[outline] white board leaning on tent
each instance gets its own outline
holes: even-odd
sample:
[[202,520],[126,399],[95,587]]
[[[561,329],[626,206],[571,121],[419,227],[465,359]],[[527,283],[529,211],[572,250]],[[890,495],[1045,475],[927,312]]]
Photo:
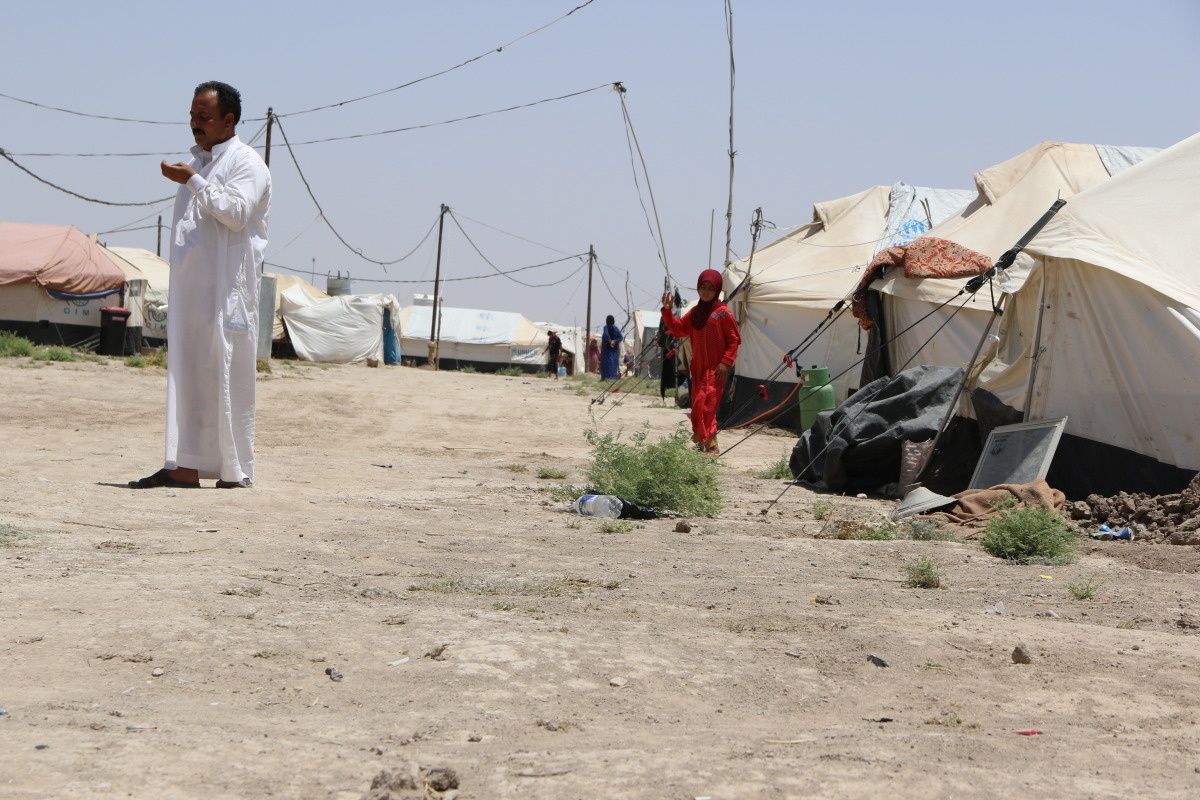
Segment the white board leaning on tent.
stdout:
[[391,309],[393,325],[399,317],[399,305],[393,294],[357,294],[315,299],[302,286],[291,286],[280,295],[280,310],[297,356],[305,360],[330,363],[355,363],[371,359],[383,363],[383,326],[385,309]]
[[[1154,148],[1120,147],[1045,141],[1012,158],[976,173],[977,196],[957,213],[929,230],[926,235],[951,241],[994,261],[1014,245],[1059,197],[1065,199],[1096,186],[1154,152]],[[968,362],[992,313],[991,296],[986,288],[972,297],[953,299],[967,279],[908,278],[898,268],[872,284],[872,289],[881,293],[890,364],[894,373],[903,365],[961,366]]]
[[[1068,201],[1004,274],[999,286],[1013,295],[1001,329],[999,345],[982,373],[978,386],[1020,412],[1032,376],[1033,390],[1026,420],[1069,416],[1066,433],[1146,457],[1179,470],[1200,471],[1200,440],[1196,423],[1200,397],[1200,285],[1200,208],[1195,199],[1200,180],[1200,133],[1156,155]],[[1041,351],[1034,368],[1033,350],[1039,308],[1042,312]]]

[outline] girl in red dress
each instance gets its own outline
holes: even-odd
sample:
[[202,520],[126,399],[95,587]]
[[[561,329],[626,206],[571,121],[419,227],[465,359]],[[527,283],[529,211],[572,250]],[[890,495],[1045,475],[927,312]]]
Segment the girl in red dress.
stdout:
[[662,296],[662,320],[665,329],[678,339],[691,338],[692,352],[690,371],[691,419],[694,440],[707,452],[714,454],[719,452],[717,441],[717,412],[726,381],[731,373],[741,341],[739,329],[730,309],[717,297],[722,285],[721,273],[709,268],[700,274],[697,285],[701,301],[680,319],[673,315],[670,292]]

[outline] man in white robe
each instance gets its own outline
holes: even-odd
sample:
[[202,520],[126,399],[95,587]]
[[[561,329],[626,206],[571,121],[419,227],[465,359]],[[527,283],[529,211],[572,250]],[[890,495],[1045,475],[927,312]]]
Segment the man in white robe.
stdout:
[[168,304],[168,371],[165,467],[149,477],[129,483],[132,488],[198,488],[200,478],[217,479],[218,488],[250,487],[254,478],[253,452],[259,275],[266,246],[271,187],[269,170],[254,149],[238,140],[235,130],[241,114],[240,96],[232,86],[211,81],[196,88],[191,109],[191,127],[196,142],[190,163],[161,164],[162,175],[181,185],[175,202],[170,251],[170,278]]

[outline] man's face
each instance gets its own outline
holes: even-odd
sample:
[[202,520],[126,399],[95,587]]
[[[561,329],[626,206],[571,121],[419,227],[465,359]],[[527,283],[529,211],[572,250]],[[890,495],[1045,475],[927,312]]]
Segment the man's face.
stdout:
[[699,285],[698,289],[698,293],[701,301],[706,302],[710,302],[714,300],[717,294],[717,289],[710,283],[706,281]]
[[190,112],[190,124],[196,144],[205,150],[211,151],[212,147],[231,138],[234,133],[234,119],[232,113],[221,114],[217,93],[211,90],[197,94],[193,99]]

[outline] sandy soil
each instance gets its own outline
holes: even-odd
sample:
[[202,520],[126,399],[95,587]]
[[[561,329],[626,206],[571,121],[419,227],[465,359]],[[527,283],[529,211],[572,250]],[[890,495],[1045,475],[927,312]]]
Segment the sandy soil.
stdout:
[[[1200,619],[1195,548],[1115,543],[1089,545],[1077,564],[1056,568],[1003,565],[970,543],[815,540],[814,495],[796,488],[767,519],[757,511],[782,485],[749,474],[787,452],[788,438],[757,436],[729,455],[722,477],[727,509],[681,534],[665,519],[613,534],[548,500],[538,468],[580,469],[587,458],[588,400],[546,380],[391,369],[280,366],[259,385],[258,487],[249,491],[129,491],[120,484],[154,470],[160,457],[164,374],[114,363],[37,365],[11,360],[0,365],[5,410],[0,423],[0,649],[0,796],[7,798],[360,798],[379,769],[409,762],[456,768],[463,798],[634,798],[935,797],[1188,798],[1200,795]],[[601,425],[671,429],[682,414],[633,397]],[[902,564],[927,553],[943,564],[948,586],[940,590],[911,590],[902,584]],[[875,501],[833,497],[836,515],[869,515],[887,507]],[[1065,584],[1093,573],[1103,584],[1094,600],[1072,600]],[[1034,663],[1015,666],[1009,654],[1022,641]]]

